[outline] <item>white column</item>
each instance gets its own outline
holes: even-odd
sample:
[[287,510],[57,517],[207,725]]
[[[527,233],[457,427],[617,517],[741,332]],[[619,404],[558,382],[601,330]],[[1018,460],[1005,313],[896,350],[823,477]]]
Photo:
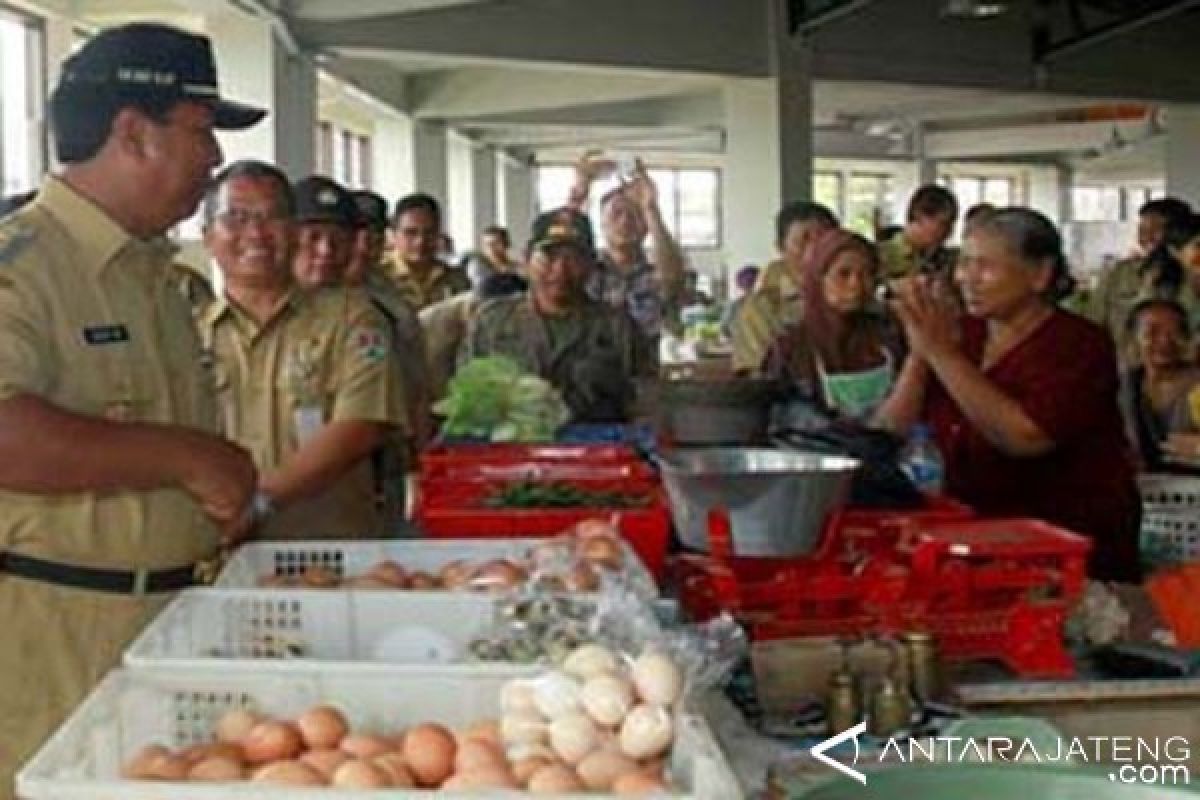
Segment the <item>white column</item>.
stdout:
[[536,201],[533,168],[526,164],[513,159],[504,159],[505,178],[504,182],[505,202],[505,225],[509,230],[515,257],[523,258],[524,249],[529,237],[535,212]]
[[496,182],[497,162],[497,155],[495,147],[477,146],[471,152],[472,171],[473,236],[471,241],[459,244],[463,250],[476,248],[483,228],[498,223],[496,198],[497,192]]
[[[916,159],[916,177],[918,186],[937,184],[938,178],[937,161],[929,158],[926,151],[925,138],[925,129],[923,124],[916,123],[913,130],[913,148]],[[907,195],[903,200],[907,202]]]
[[271,116],[270,128],[274,136],[275,163],[294,179],[304,178],[315,170],[315,130],[317,122],[317,78],[315,66],[307,56],[289,54],[277,42],[274,48],[274,103]]
[[1166,162],[1166,193],[1194,204],[1200,203],[1200,106],[1190,105],[1171,105],[1166,119],[1167,135]]
[[447,132],[445,123],[428,121],[414,121],[412,125],[411,150],[411,191],[429,193],[445,206],[449,204]]
[[764,263],[774,256],[773,218],[783,202],[811,198],[813,146],[810,53],[807,45],[786,33],[784,0],[772,0],[767,46],[771,56],[772,77],[764,79],[728,79],[724,88],[727,139],[722,204],[724,258],[727,264]]
[[464,252],[473,246],[475,225],[473,142],[460,134],[452,132],[446,138],[447,191],[443,201],[444,217],[444,230],[451,235],[459,252]]
[[373,143],[373,162],[372,189],[388,200],[390,208],[400,197],[414,192],[415,180],[413,165],[413,121],[406,116],[396,114],[382,117],[376,122]]

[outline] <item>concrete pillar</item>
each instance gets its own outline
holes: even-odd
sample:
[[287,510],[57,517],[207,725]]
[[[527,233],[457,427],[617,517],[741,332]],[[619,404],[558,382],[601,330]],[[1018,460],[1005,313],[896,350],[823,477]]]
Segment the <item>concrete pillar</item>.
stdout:
[[1200,203],[1200,106],[1190,105],[1171,105],[1166,119],[1167,135],[1166,160],[1166,194],[1178,197],[1194,204]]
[[510,232],[515,256],[519,258],[523,256],[524,249],[529,237],[535,212],[536,199],[533,168],[527,164],[513,159],[504,159],[504,223]]
[[461,249],[475,248],[484,227],[496,224],[499,218],[497,211],[497,153],[495,147],[477,146],[471,151],[472,174],[473,236],[471,241],[460,244]]
[[727,140],[722,205],[726,264],[763,263],[774,257],[773,217],[783,202],[811,198],[812,186],[813,134],[810,52],[807,44],[788,35],[784,0],[771,0],[767,47],[771,55],[772,76],[765,79],[728,79],[724,87]]
[[219,137],[228,162],[248,157],[273,162],[295,180],[312,173],[314,166],[314,141],[316,121],[316,71],[311,58],[305,54],[289,52],[277,38],[268,21],[236,11],[208,15],[205,19],[205,31],[213,40],[222,94],[239,101],[268,108],[270,112],[264,121],[244,131],[220,132]]
[[414,123],[408,116],[397,114],[380,117],[377,121],[374,130],[372,188],[387,199],[391,207],[397,199],[414,191],[415,181],[412,152]]
[[447,147],[447,130],[444,123],[435,121],[423,121],[419,120],[412,123],[411,152],[411,190],[427,193],[438,199],[443,205],[447,205],[449,200],[448,154]]
[[[916,170],[917,186],[936,184],[938,180],[938,162],[928,157],[925,142],[925,128],[923,124],[917,122],[913,127],[913,148],[916,159]],[[907,202],[907,195],[903,202]]]

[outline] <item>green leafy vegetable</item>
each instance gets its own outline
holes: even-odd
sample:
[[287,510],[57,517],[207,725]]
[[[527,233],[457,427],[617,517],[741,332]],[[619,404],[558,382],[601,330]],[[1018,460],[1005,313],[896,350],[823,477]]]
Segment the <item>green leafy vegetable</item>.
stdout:
[[547,483],[521,482],[509,484],[497,491],[486,499],[485,506],[492,508],[590,508],[625,509],[647,507],[651,499],[643,494],[618,491],[588,491],[565,483],[553,482]]
[[488,439],[492,441],[535,442],[552,441],[557,430],[569,420],[569,411],[558,391],[541,378],[524,373],[514,360],[501,356],[490,356],[472,360],[461,367],[449,383],[446,397],[435,405],[434,411],[446,418],[444,430],[449,435]]

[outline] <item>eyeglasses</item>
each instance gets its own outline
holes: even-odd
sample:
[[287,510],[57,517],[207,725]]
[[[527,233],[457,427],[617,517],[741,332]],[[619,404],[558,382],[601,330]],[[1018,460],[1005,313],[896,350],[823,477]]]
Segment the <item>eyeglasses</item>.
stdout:
[[279,210],[264,211],[239,208],[233,208],[218,212],[215,216],[215,220],[222,225],[230,229],[239,230],[254,224],[266,226],[287,221],[288,217]]

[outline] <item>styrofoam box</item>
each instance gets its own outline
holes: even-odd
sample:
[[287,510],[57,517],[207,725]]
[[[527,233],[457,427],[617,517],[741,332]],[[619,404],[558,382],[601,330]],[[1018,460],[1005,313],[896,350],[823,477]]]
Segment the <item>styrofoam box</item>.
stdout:
[[[436,539],[345,541],[338,540],[294,542],[280,541],[246,543],[235,552],[214,583],[217,588],[255,589],[263,575],[297,575],[310,566],[322,566],[341,576],[359,576],[381,561],[391,559],[409,569],[434,573],[450,562],[461,559],[478,563],[498,558],[517,559],[524,557],[531,547],[548,540],[544,538],[521,538],[517,539]],[[643,588],[646,595],[656,595],[655,582],[644,565],[627,543],[623,542],[626,570],[632,586]]]
[[310,670],[320,665],[363,670],[439,664],[460,672],[522,669],[514,664],[469,662],[469,642],[486,634],[492,623],[496,599],[491,595],[464,592],[193,589],[179,594],[125,651],[124,662],[128,667],[277,671]]
[[[200,784],[122,781],[120,766],[141,748],[156,742],[177,748],[211,740],[216,721],[231,707],[247,707],[281,718],[293,718],[316,704],[330,703],[343,710],[355,730],[394,732],[420,722],[438,722],[455,729],[499,713],[499,694],[506,676],[449,676],[431,670],[423,673],[349,673],[331,670],[272,675],[224,674],[211,671],[142,672],[124,669],[111,672],[17,775],[17,795],[27,800],[287,800],[298,797],[331,800],[358,800],[367,794],[331,789],[270,788],[251,784]],[[669,763],[669,773],[681,796],[698,800],[738,800],[744,794],[706,723],[699,716],[683,715]],[[398,789],[374,792],[368,796],[400,799],[429,797],[435,792]],[[479,798],[479,793],[445,792],[437,796]],[[524,793],[495,791],[487,796],[520,797]],[[581,794],[568,797],[594,800],[605,795]]]

